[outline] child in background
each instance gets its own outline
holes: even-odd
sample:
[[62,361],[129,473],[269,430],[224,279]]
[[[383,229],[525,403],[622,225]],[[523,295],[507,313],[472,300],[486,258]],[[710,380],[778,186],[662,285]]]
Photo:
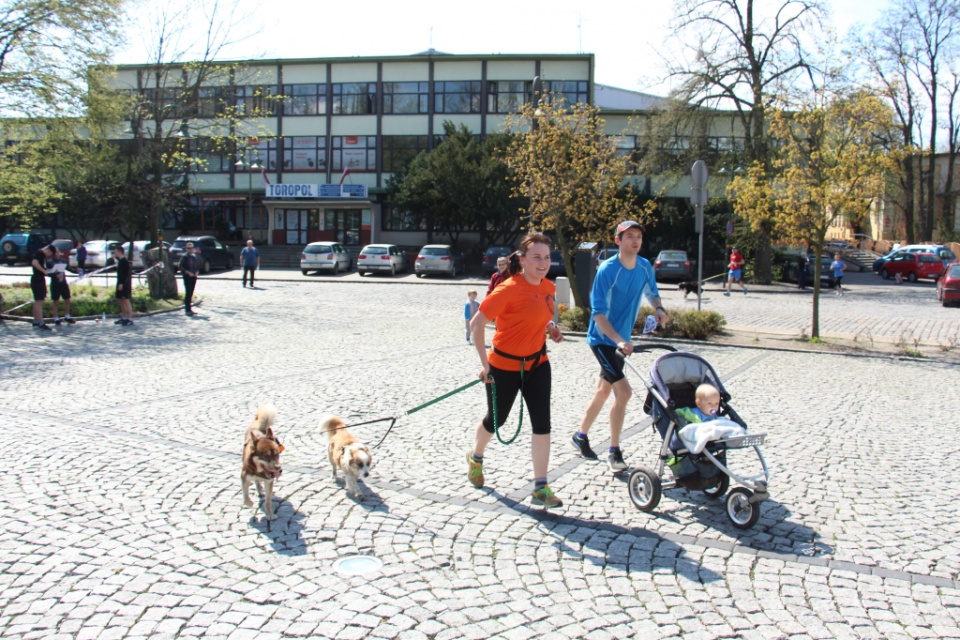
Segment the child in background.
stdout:
[[838,251],[834,256],[834,260],[830,266],[833,271],[836,284],[836,291],[835,295],[841,297],[843,296],[842,281],[846,265],[841,258],[841,255]]
[[477,301],[478,292],[474,290],[468,290],[468,300],[464,305],[464,316],[466,328],[466,341],[468,345],[472,345],[473,343],[471,339],[470,322],[479,309],[479,304]]

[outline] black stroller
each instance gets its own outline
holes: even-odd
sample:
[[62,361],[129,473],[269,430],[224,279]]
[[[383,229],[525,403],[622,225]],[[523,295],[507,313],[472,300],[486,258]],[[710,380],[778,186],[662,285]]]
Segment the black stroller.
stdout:
[[[720,416],[738,424],[746,431],[747,425],[728,403],[731,397],[710,364],[699,356],[666,346],[634,346],[634,352],[644,352],[661,348],[670,352],[657,358],[652,367],[649,381],[624,357],[625,365],[640,378],[648,392],[643,410],[652,417],[654,427],[663,440],[654,469],[643,466],[635,467],[629,476],[628,487],[631,500],[642,511],[651,512],[659,504],[663,490],[678,487],[702,491],[708,498],[717,499],[726,494],[726,513],[734,526],[743,529],[751,528],[759,519],[761,502],[768,498],[767,489],[771,475],[759,447],[766,440],[764,433],[735,436],[709,442],[700,454],[693,454],[677,435],[688,423],[675,409],[695,406],[695,389],[702,383],[712,384],[720,393]],[[731,471],[726,464],[727,451],[753,446],[764,472],[751,476],[742,477]],[[664,466],[670,466],[673,479],[663,480]],[[732,478],[739,486],[727,493]]]

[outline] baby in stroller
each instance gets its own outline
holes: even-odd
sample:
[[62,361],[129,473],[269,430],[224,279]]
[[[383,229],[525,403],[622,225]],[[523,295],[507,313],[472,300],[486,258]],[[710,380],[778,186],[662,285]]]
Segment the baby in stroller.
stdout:
[[[634,353],[658,348],[671,351],[655,360],[648,380],[625,358],[625,365],[639,377],[648,391],[644,409],[652,418],[653,426],[663,440],[654,468],[639,466],[633,470],[628,480],[628,489],[635,506],[644,511],[652,511],[659,503],[663,490],[679,487],[702,492],[707,498],[718,499],[728,492],[732,480],[741,486],[730,491],[726,498],[727,515],[736,528],[749,528],[758,521],[761,502],[766,499],[770,475],[759,446],[766,439],[763,433],[746,434],[746,424],[729,403],[731,396],[724,388],[713,367],[700,356],[664,346],[634,347]],[[763,466],[762,472],[754,475],[738,475],[727,466],[728,451],[752,447]],[[667,465],[671,470],[673,479],[662,478]]]

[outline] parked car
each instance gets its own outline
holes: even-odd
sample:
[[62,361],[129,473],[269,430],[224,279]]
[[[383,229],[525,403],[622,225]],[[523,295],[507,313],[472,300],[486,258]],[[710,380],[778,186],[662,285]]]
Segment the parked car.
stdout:
[[64,256],[68,256],[70,252],[73,248],[74,244],[73,240],[69,239],[56,239],[51,242],[51,245],[55,248]]
[[567,275],[564,261],[563,260],[562,251],[558,250],[551,250],[550,254],[551,264],[548,272],[547,277],[554,279],[558,277],[566,277]]
[[[142,256],[143,252],[151,248],[152,242],[148,240],[136,240],[133,245],[133,255],[131,259],[131,267],[135,272],[144,268]],[[124,242],[122,246],[126,255],[130,256],[130,242]],[[163,245],[168,252],[172,245],[164,240]]]
[[409,269],[405,253],[395,245],[389,244],[372,244],[364,247],[357,258],[356,267],[358,274],[362,276],[374,272],[384,272],[394,275],[398,272],[405,272]]
[[608,247],[601,250],[597,253],[597,266],[599,267],[600,264],[610,258],[619,255],[619,249],[615,246],[613,247]]
[[947,247],[943,245],[931,244],[917,244],[904,246],[874,261],[873,266],[873,270],[879,273],[883,265],[897,255],[904,253],[916,253],[925,252],[932,253],[938,256],[945,266],[957,259],[953,252]]
[[450,245],[435,245],[426,245],[420,249],[415,261],[415,274],[421,278],[431,273],[442,274],[452,277],[465,273],[464,255]]
[[[821,255],[820,268],[821,273],[820,276],[821,288],[832,288],[836,286],[836,282],[831,267],[833,260],[832,256],[825,255]],[[784,256],[786,262],[783,263],[783,278],[785,281],[798,283],[798,269],[797,260],[798,254],[790,255]],[[808,257],[808,274],[807,278],[808,286],[812,286],[812,280],[814,273],[814,255],[810,254]]]
[[943,276],[938,279],[937,284],[937,297],[941,304],[945,307],[954,302],[960,302],[960,262],[954,262],[947,266]]
[[693,280],[694,278],[692,265],[685,251],[670,250],[660,252],[654,261],[653,265],[656,279],[658,280],[670,278],[681,280]]
[[881,278],[888,279],[898,275],[912,282],[916,282],[918,278],[927,278],[937,280],[944,272],[944,266],[938,255],[931,253],[914,253],[906,251],[896,255],[890,260],[883,264],[880,269]]
[[[84,243],[87,253],[85,268],[87,272],[114,264],[115,260],[113,256],[113,252],[121,243],[117,241],[101,240],[93,240]],[[69,259],[67,269],[73,272],[77,271],[76,249],[72,249],[69,255]]]
[[497,262],[498,258],[510,255],[515,249],[509,245],[491,245],[485,250],[481,266],[481,271],[483,275],[488,277],[497,271]]
[[306,245],[301,254],[300,267],[303,275],[307,275],[310,270],[322,271],[328,270],[337,275],[341,271],[350,271],[352,264],[352,258],[345,248],[340,243],[322,242],[316,242]]
[[223,244],[213,236],[180,236],[175,240],[170,248],[170,258],[174,272],[177,273],[177,265],[182,254],[186,252],[186,244],[191,241],[194,245],[195,253],[201,261],[200,273],[209,273],[211,269],[217,267],[228,270],[233,269],[234,257],[228,246]]
[[12,265],[18,262],[30,263],[35,252],[52,242],[52,238],[49,234],[39,233],[9,233],[0,240],[0,260]]

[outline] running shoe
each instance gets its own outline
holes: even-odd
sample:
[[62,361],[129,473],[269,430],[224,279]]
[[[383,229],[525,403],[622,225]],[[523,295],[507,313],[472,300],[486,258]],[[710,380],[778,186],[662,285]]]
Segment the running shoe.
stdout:
[[473,458],[473,452],[472,450],[467,453],[468,469],[468,479],[473,486],[477,488],[482,488],[484,485],[484,481],[483,466],[482,462],[476,462]]
[[61,320],[58,318],[54,320],[54,324],[57,326],[61,326]]
[[589,442],[589,438],[585,435],[581,438],[577,432],[575,432],[571,439],[572,443],[578,450],[581,456],[582,457],[589,460],[598,460],[598,455],[591,449]]
[[554,508],[561,507],[563,503],[559,498],[555,496],[549,486],[545,486],[542,488],[532,492],[532,504],[536,506],[543,506],[546,508]]
[[610,469],[615,472],[621,471],[627,468],[627,466],[622,455],[622,453],[619,449],[608,453],[608,464]]
[[724,296],[728,296],[728,297],[730,296],[730,292],[729,291],[725,291],[723,294]]
[[71,317],[66,317],[68,318],[65,318],[66,323],[71,325],[76,324],[76,320]]
[[748,292],[748,289],[746,288],[744,288],[743,292],[745,296]]
[[38,329],[48,331],[52,331],[52,329],[47,325],[43,323],[38,325],[33,325]]

